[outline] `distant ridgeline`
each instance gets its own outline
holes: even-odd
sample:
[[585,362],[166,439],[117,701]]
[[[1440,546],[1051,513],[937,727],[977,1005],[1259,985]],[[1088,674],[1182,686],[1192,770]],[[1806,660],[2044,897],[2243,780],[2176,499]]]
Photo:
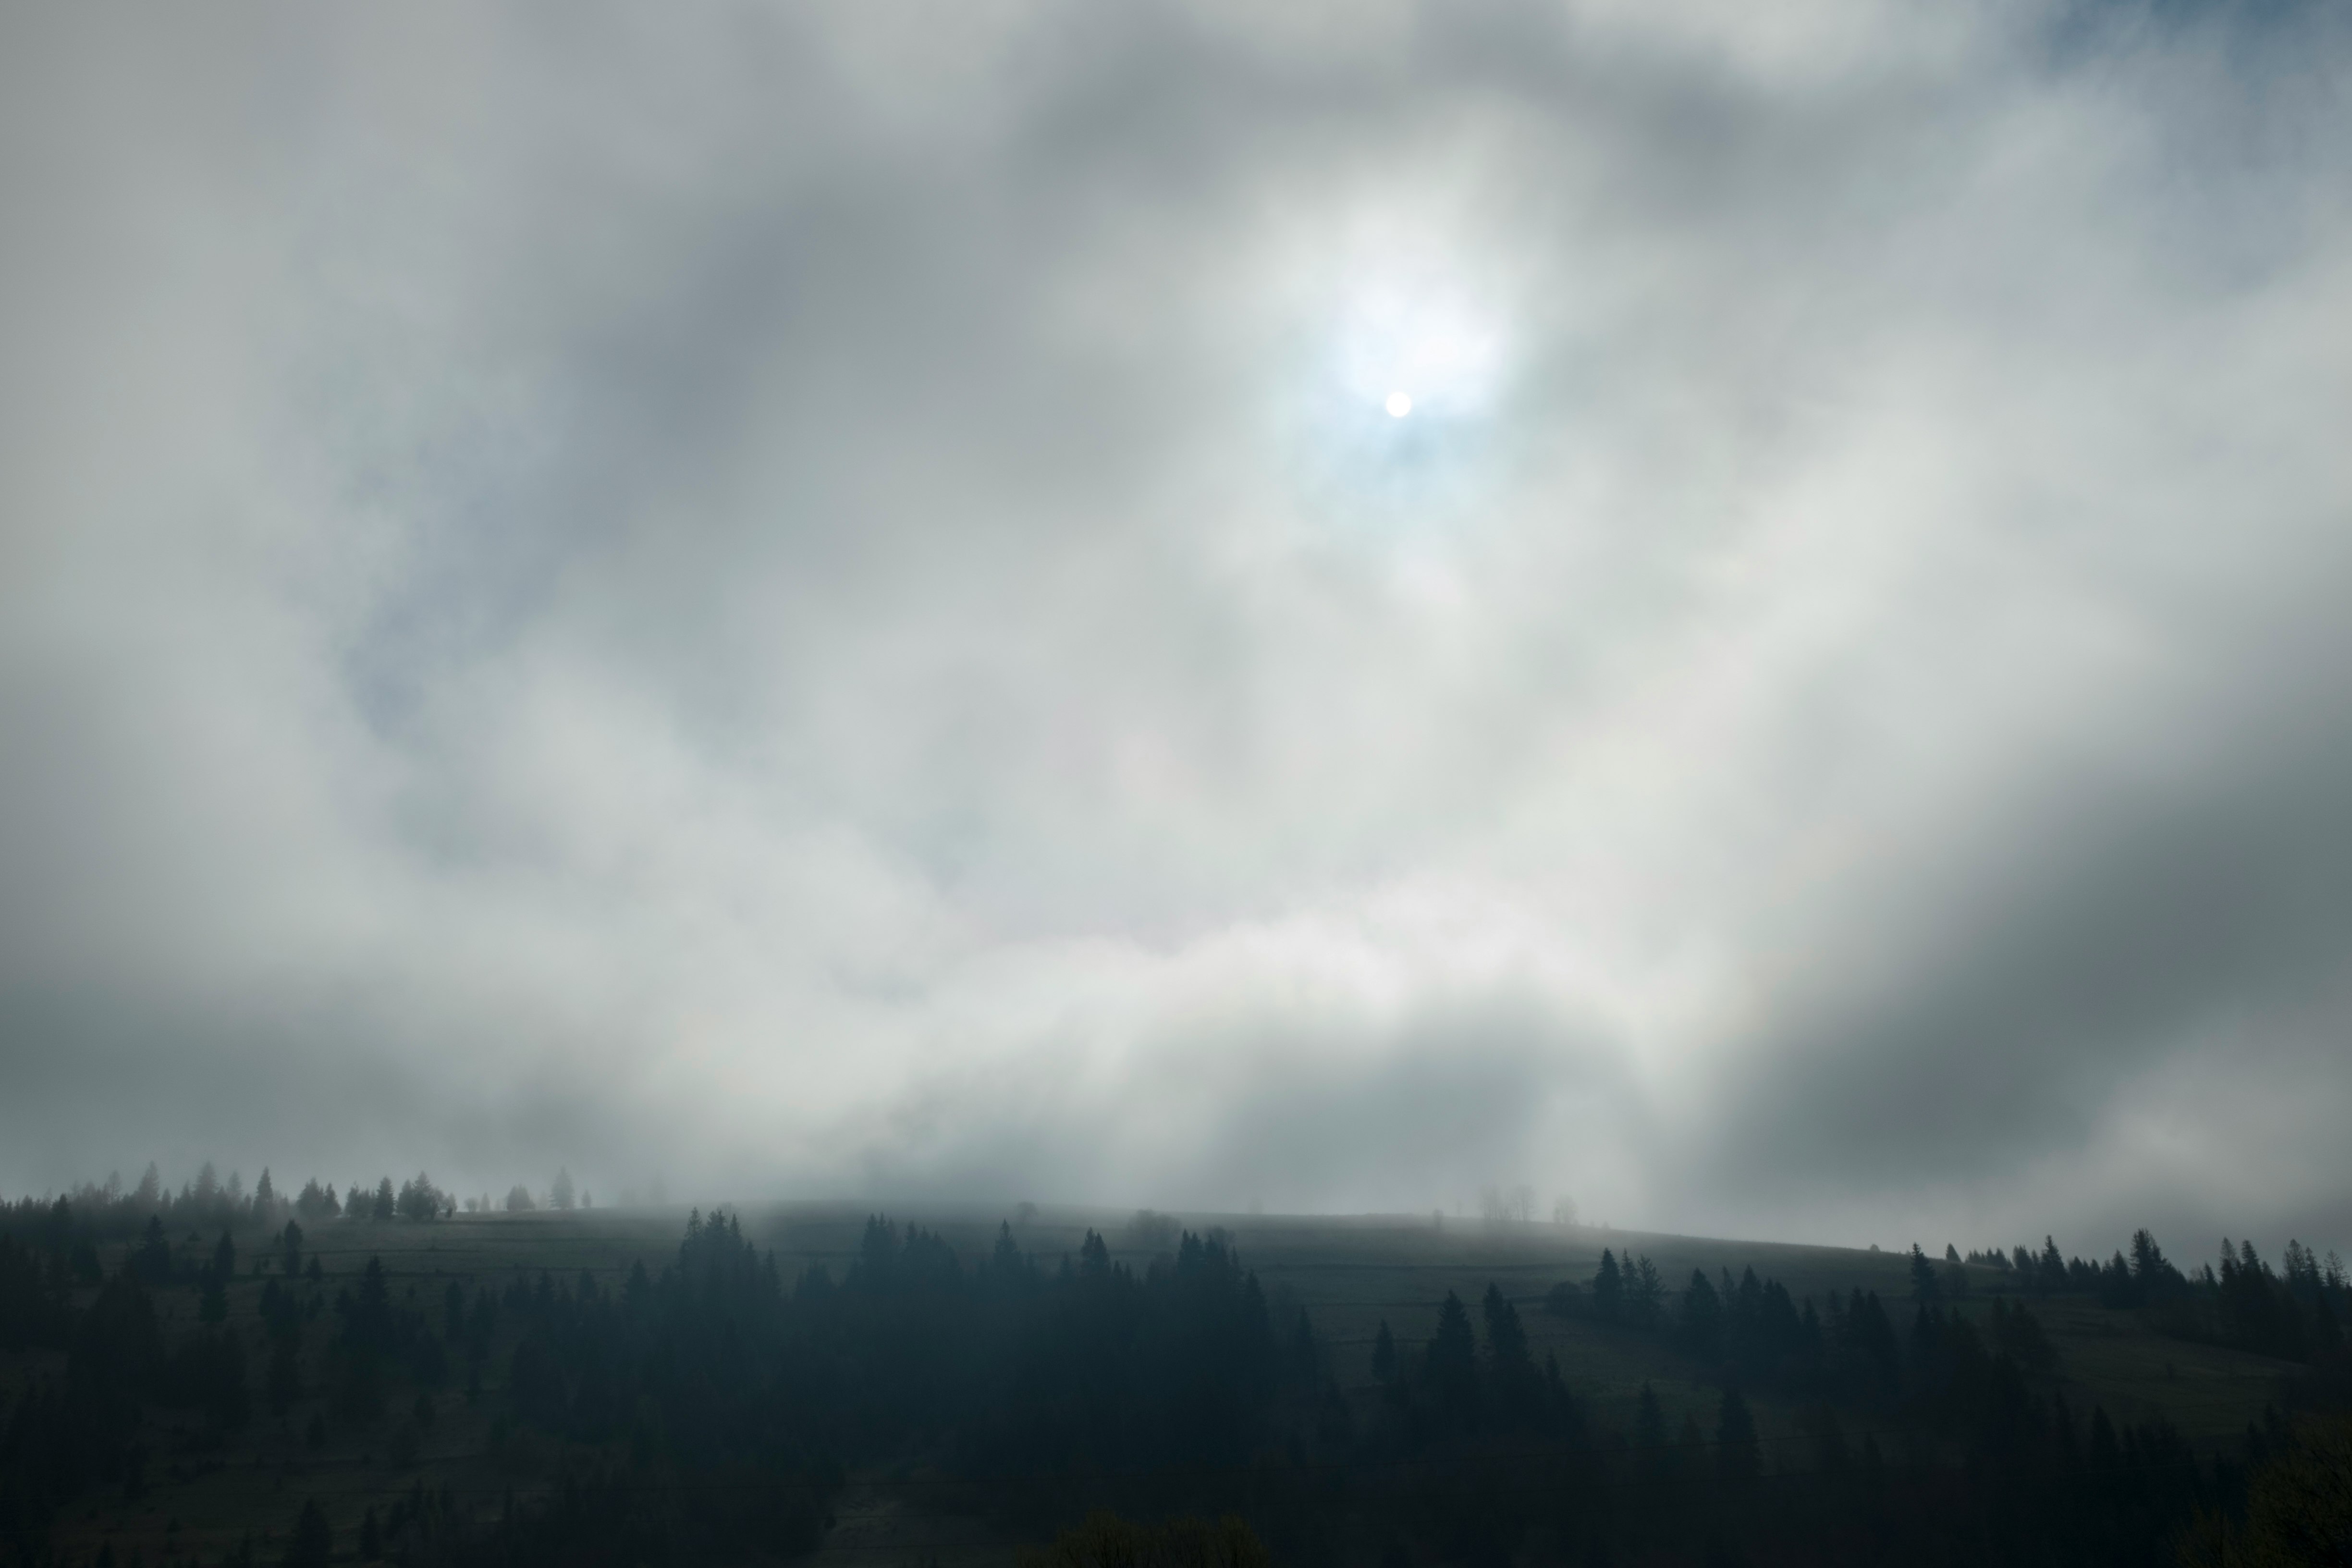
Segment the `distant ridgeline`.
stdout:
[[[2139,1310],[2147,1327],[2161,1334],[2326,1367],[2341,1365],[2352,1290],[2343,1260],[2332,1254],[2324,1261],[2296,1241],[2288,1242],[2279,1271],[2259,1258],[2252,1244],[2223,1242],[2220,1262],[2187,1276],[2165,1258],[2153,1235],[2144,1228],[2105,1265],[2063,1257],[2049,1237],[2041,1251],[1948,1253],[1940,1267],[1914,1246],[1909,1259],[1914,1336],[1948,1322],[1951,1334],[1979,1342],[1963,1359],[2004,1356],[2026,1373],[2048,1373],[2055,1363],[2040,1325],[2021,1305],[2012,1310],[1997,1291],[1980,1327],[1941,1310],[1971,1294],[1965,1263],[2001,1270],[2003,1284],[2031,1297],[2089,1296],[2111,1310]],[[1551,1313],[1658,1331],[1696,1357],[1752,1378],[1829,1377],[1864,1394],[1871,1378],[1897,1377],[1901,1364],[1894,1322],[1874,1291],[1830,1298],[1822,1311],[1748,1269],[1737,1282],[1724,1270],[1716,1282],[1696,1270],[1681,1291],[1671,1293],[1647,1257],[1619,1260],[1607,1250],[1591,1283],[1556,1285],[1545,1301]]]
[[[80,1185],[58,1200],[69,1206],[82,1239],[97,1241],[134,1236],[152,1223],[166,1230],[258,1226],[272,1229],[289,1219],[312,1225],[328,1220],[427,1222],[466,1214],[593,1208],[593,1194],[576,1191],[568,1171],[560,1171],[541,1194],[519,1183],[499,1201],[488,1194],[468,1198],[443,1190],[424,1172],[397,1184],[387,1175],[372,1185],[357,1181],[340,1198],[334,1185],[311,1179],[291,1198],[277,1192],[266,1167],[249,1194],[236,1172],[222,1182],[210,1162],[174,1194],[161,1180],[157,1167],[151,1163],[137,1185],[125,1189],[118,1180]],[[0,1223],[18,1227],[29,1217],[28,1207],[52,1206],[35,1199],[13,1205],[14,1218]]]
[[[208,1247],[180,1240],[194,1194],[0,1207],[0,1350],[49,1358],[0,1414],[0,1561],[50,1564],[66,1510],[141,1494],[152,1477],[159,1409],[225,1451],[249,1422],[306,1418],[310,1450],[354,1431],[410,1461],[458,1391],[486,1431],[478,1485],[416,1486],[384,1516],[337,1520],[331,1467],[289,1468],[276,1523],[219,1563],[637,1565],[790,1559],[816,1546],[846,1484],[898,1488],[909,1507],[1038,1539],[1102,1508],[1134,1518],[1233,1516],[1234,1523],[1139,1530],[1098,1521],[1055,1544],[1057,1564],[1237,1568],[1264,1559],[1307,1563],[2122,1563],[2304,1561],[2245,1556],[2312,1529],[2352,1531],[2345,1443],[2324,1412],[2345,1407],[2347,1282],[2298,1247],[2276,1273],[2244,1247],[2192,1278],[2170,1267],[2144,1232],[2128,1264],[2060,1264],[2054,1247],[2011,1260],[2024,1293],[2095,1295],[2167,1329],[2290,1355],[2306,1369],[2293,1390],[2317,1415],[2252,1432],[2244,1457],[2200,1459],[2172,1430],[2071,1409],[2057,1391],[2050,1338],[2021,1300],[1961,1300],[1959,1274],[1913,1252],[1911,1300],[1893,1306],[1864,1290],[1817,1305],[1748,1270],[1668,1289],[1648,1260],[1604,1253],[1598,1273],[1546,1299],[1710,1391],[1676,1429],[1648,1385],[1626,1422],[1606,1420],[1570,1391],[1576,1369],[1534,1354],[1517,1307],[1491,1285],[1473,1310],[1449,1293],[1428,1338],[1410,1345],[1379,1325],[1370,1390],[1343,1391],[1328,1345],[1304,1311],[1278,1323],[1256,1279],[1225,1240],[1184,1234],[1142,1271],[1119,1264],[1092,1231],[1075,1257],[1031,1258],[1004,1226],[986,1256],[966,1261],[938,1237],[874,1217],[842,1279],[819,1267],[788,1279],[729,1215],[690,1218],[674,1258],[611,1283],[543,1274],[423,1299],[397,1290],[380,1261],[331,1276],[306,1250],[301,1221],[243,1202]],[[1762,1406],[1795,1414],[1796,1441],[1759,1436]],[[169,1324],[161,1304],[193,1294],[195,1322]],[[128,1241],[110,1268],[98,1244]]]

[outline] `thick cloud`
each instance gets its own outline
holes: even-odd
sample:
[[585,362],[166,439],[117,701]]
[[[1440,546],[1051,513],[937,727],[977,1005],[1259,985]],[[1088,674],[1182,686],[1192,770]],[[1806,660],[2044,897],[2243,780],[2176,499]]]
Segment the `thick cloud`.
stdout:
[[470,1187],[572,1164],[606,1191],[665,1173],[674,1191],[1000,1194],[1181,1205],[1428,1206],[1524,1180],[1622,1224],[1881,1241],[2106,1234],[2127,1223],[2350,1241],[2352,704],[2344,694],[2352,495],[2352,33],[2335,8],[1809,5],[907,6],[860,0],[661,19],[625,10],[20,14],[0,26],[0,1182],[17,1188],[206,1154],[340,1179],[423,1163]]

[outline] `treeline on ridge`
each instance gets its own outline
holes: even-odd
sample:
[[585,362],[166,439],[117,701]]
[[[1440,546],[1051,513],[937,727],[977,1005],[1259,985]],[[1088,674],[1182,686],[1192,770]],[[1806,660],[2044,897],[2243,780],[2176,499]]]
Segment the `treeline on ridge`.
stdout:
[[[12,1208],[0,1229],[0,1343],[62,1350],[65,1368],[0,1411],[0,1538],[25,1563],[46,1563],[50,1523],[100,1487],[142,1488],[146,1406],[191,1410],[226,1435],[266,1410],[310,1411],[309,1428],[372,1431],[397,1457],[455,1396],[488,1405],[492,1464],[534,1451],[544,1464],[521,1503],[488,1513],[427,1489],[355,1544],[416,1563],[629,1564],[795,1555],[816,1543],[845,1476],[880,1466],[923,1481],[937,1507],[974,1510],[1034,1538],[1104,1506],[1145,1518],[1180,1512],[1246,1518],[1286,1563],[2160,1563],[2185,1531],[2254,1529],[2249,1473],[2313,1463],[2329,1440],[2273,1418],[2233,1458],[2200,1458],[2169,1428],[2070,1407],[2054,1380],[2051,1343],[2023,1291],[1968,1300],[1953,1268],[1914,1250],[1908,1301],[1861,1290],[1806,1300],[1751,1268],[1666,1284],[1646,1259],[1616,1258],[1544,1304],[1652,1341],[1712,1392],[1676,1424],[1653,1387],[1621,1418],[1576,1394],[1577,1369],[1533,1352],[1518,1305],[1491,1284],[1473,1307],[1449,1294],[1423,1332],[1379,1325],[1370,1393],[1342,1389],[1328,1344],[1304,1311],[1279,1311],[1226,1237],[1187,1234],[1141,1268],[1118,1261],[1091,1231],[1074,1257],[1032,1257],[1005,1226],[984,1255],[967,1260],[938,1235],[873,1217],[847,1269],[786,1276],[731,1215],[693,1215],[674,1257],[614,1279],[520,1274],[424,1299],[395,1294],[380,1262],[331,1274],[291,1219],[241,1253],[226,1233],[207,1250],[162,1247],[156,1215],[109,1267],[71,1202]],[[2147,1312],[2248,1280],[2333,1322],[2345,1307],[2340,1269],[2319,1267],[2317,1308],[2243,1247],[2206,1279],[2160,1271],[2151,1238],[2140,1268]],[[265,1554],[308,1568],[334,1530],[311,1508]],[[167,1331],[156,1302],[174,1290],[196,1297],[195,1326]],[[1759,1430],[1759,1400],[1803,1415],[1796,1433]],[[2341,1347],[2305,1349],[2315,1374],[2340,1365]]]
[[423,1172],[396,1184],[388,1174],[371,1184],[355,1182],[340,1196],[334,1184],[312,1178],[290,1196],[278,1190],[266,1166],[249,1194],[236,1171],[222,1181],[214,1163],[205,1161],[195,1176],[174,1191],[162,1181],[158,1166],[151,1162],[138,1183],[126,1188],[117,1175],[101,1184],[84,1183],[56,1197],[0,1201],[0,1236],[41,1230],[54,1212],[69,1213],[77,1235],[92,1241],[121,1239],[154,1224],[168,1231],[257,1227],[273,1229],[289,1218],[311,1225],[332,1220],[429,1222],[466,1214],[519,1213],[594,1208],[593,1194],[575,1186],[568,1169],[560,1169],[543,1193],[517,1183],[500,1201],[488,1194],[463,1197],[438,1186]]
[[[1999,1347],[2029,1370],[2047,1371],[2048,1347],[2030,1312],[2008,1309],[1999,1297],[2086,1296],[2110,1310],[2137,1311],[2151,1331],[2181,1340],[2218,1344],[2314,1366],[2321,1375],[2339,1375],[2346,1351],[2345,1319],[2352,1310],[2352,1285],[2342,1259],[2289,1240],[2276,1269],[2249,1242],[2223,1240],[2218,1263],[2186,1273],[2166,1258],[2152,1233],[2143,1228],[2106,1265],[2063,1258],[2048,1237],[2040,1252],[1961,1254],[1949,1246],[1940,1266],[1915,1245],[1909,1255],[1909,1299],[1918,1308],[1930,1309],[1989,1292],[1996,1296],[1989,1324]],[[1855,1291],[1845,1302],[1832,1295],[1820,1316],[1809,1300],[1801,1309],[1783,1288],[1748,1270],[1736,1282],[1727,1268],[1715,1282],[1695,1269],[1685,1288],[1670,1291],[1650,1258],[1607,1251],[1590,1282],[1561,1282],[1545,1300],[1552,1313],[1659,1331],[1706,1360],[1720,1349],[1732,1363],[1752,1373],[1773,1371],[1790,1358],[1813,1364],[1835,1345],[1867,1351],[1870,1361],[1887,1365],[1893,1326],[1874,1292]],[[1971,1283],[1969,1268],[1991,1273],[1987,1284]]]

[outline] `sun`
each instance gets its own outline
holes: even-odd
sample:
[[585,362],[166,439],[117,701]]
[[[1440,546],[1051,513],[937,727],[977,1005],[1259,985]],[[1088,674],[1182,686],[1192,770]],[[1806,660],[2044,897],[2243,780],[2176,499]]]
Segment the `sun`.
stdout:
[[1404,273],[1363,280],[1349,290],[1339,310],[1335,338],[1337,378],[1342,395],[1399,421],[1425,416],[1444,425],[1483,416],[1492,405],[1500,370],[1499,335],[1492,317],[1452,279]]

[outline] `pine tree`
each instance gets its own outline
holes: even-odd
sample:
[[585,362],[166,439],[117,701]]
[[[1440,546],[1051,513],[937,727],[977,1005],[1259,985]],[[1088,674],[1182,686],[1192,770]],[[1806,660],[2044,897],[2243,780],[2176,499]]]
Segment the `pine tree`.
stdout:
[[1662,1277],[1654,1263],[1645,1255],[1642,1255],[1624,1276],[1627,1300],[1633,1321],[1645,1324],[1653,1322],[1659,1313],[1665,1294]]
[[1384,1385],[1392,1380],[1396,1367],[1396,1360],[1394,1342],[1389,1326],[1383,1319],[1379,1324],[1372,1353],[1372,1370],[1377,1380]]
[[234,1276],[235,1250],[228,1234],[224,1230],[202,1277],[202,1293],[199,1311],[200,1321],[208,1325],[217,1325],[225,1321],[226,1316],[226,1286]]
[[1633,1439],[1636,1448],[1647,1451],[1664,1450],[1666,1443],[1666,1432],[1661,1405],[1650,1383],[1646,1381],[1642,1385],[1635,1415]]
[[1909,1268],[1914,1300],[1924,1306],[1937,1300],[1940,1295],[1939,1283],[1935,1268],[1916,1242],[1909,1252]]
[[1711,1360],[1720,1352],[1722,1302],[1717,1291],[1701,1270],[1694,1268],[1689,1286],[1685,1292],[1678,1331],[1686,1347],[1694,1355]]
[[2134,1232],[2131,1248],[2131,1273],[2143,1292],[2152,1290],[2169,1282],[2169,1277],[2177,1277],[2177,1272],[2164,1257],[2152,1233],[2144,1227]]
[[1844,1434],[1833,1412],[1824,1405],[1817,1413],[1814,1424],[1815,1467],[1826,1475],[1843,1474],[1847,1466],[1848,1451]]
[[1695,1479],[1706,1476],[1708,1453],[1706,1440],[1695,1411],[1686,1414],[1677,1437],[1677,1451],[1675,1458],[1675,1468],[1685,1479]]
[[1477,1362],[1475,1339],[1466,1310],[1457,1296],[1450,1290],[1440,1310],[1437,1331],[1425,1351],[1426,1379],[1441,1412],[1451,1420],[1465,1426],[1475,1424],[1478,1403]]
[[1760,1453],[1755,1426],[1748,1404],[1736,1387],[1726,1387],[1719,1405],[1717,1452],[1718,1473],[1727,1483],[1742,1483],[1752,1479],[1760,1473]]
[[303,1391],[299,1358],[299,1319],[291,1319],[292,1331],[274,1333],[267,1378],[266,1394],[271,1414],[282,1416]]
[[172,1273],[172,1258],[170,1246],[160,1217],[151,1216],[142,1233],[142,1239],[132,1259],[134,1272],[139,1279],[152,1286],[159,1286],[168,1282]]
[[1489,1357],[1499,1373],[1507,1376],[1517,1376],[1532,1368],[1525,1332],[1514,1307],[1502,1295],[1497,1285],[1491,1282],[1481,1304],[1487,1332]]
[[315,1498],[305,1502],[282,1561],[283,1568],[329,1568],[332,1555],[332,1531],[323,1511]]
[[2095,1405],[2090,1426],[2089,1450],[2091,1466],[2096,1470],[2113,1469],[2119,1460],[2119,1447],[2114,1427],[2104,1407]]
[[1619,1316],[1622,1300],[1623,1283],[1620,1268],[1612,1251],[1604,1248],[1601,1261],[1593,1279],[1591,1289],[1594,1303],[1594,1315],[1602,1321],[1616,1321]]

